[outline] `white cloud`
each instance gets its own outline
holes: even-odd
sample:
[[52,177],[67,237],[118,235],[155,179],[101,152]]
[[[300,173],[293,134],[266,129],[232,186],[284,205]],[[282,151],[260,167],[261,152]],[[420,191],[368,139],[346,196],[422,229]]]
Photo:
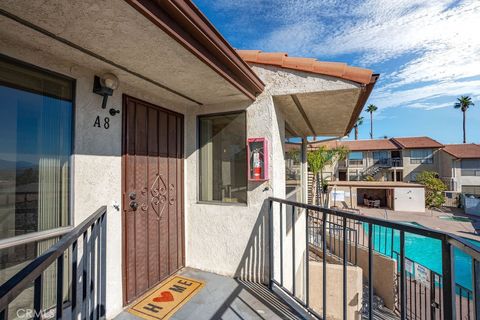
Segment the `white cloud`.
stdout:
[[[355,1],[333,0],[293,0],[275,1],[245,0],[241,1],[217,0],[213,6],[236,13],[241,24],[231,23],[232,28],[245,27],[254,26],[253,39],[247,42],[252,47],[244,49],[256,49],[287,52],[291,55],[308,56],[335,60],[344,55],[352,55],[356,57],[355,65],[366,66],[376,65],[376,72],[381,72],[381,80],[373,92],[371,101],[382,108],[407,106],[432,110],[437,108],[446,107],[446,101],[455,100],[456,95],[471,94],[478,101],[480,89],[480,0],[373,0]],[[257,22],[266,21],[263,25]]]
[[408,105],[409,108],[418,109],[432,110],[449,107],[453,107],[453,102],[451,103],[442,103],[438,104],[432,103],[426,103],[416,102],[418,103],[413,103]]
[[[317,26],[314,22],[306,20],[290,25],[286,25],[276,32],[272,34],[266,39],[262,40],[262,44],[258,48],[264,51],[270,51],[264,48],[279,48],[273,51],[286,52],[290,54],[293,52],[310,52],[311,56],[311,47],[310,43],[314,42],[319,36],[319,34],[322,30],[322,26]],[[280,42],[282,44],[281,48],[277,46]]]
[[[376,104],[379,108],[400,107],[407,107],[413,104],[413,105],[418,107],[423,106],[430,106],[430,109],[435,109],[435,104],[429,100],[437,100],[440,98],[451,100],[451,106],[456,101],[456,97],[463,95],[470,95],[480,91],[480,80],[472,80],[470,81],[449,81],[418,87],[412,89],[391,91],[380,88],[377,92],[375,97],[372,99],[372,103]],[[442,104],[446,104],[446,102],[442,102]]]

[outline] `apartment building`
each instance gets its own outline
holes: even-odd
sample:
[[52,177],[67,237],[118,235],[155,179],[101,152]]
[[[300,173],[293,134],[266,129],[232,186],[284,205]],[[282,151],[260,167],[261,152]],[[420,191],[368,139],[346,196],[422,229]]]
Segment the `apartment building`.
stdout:
[[449,190],[463,193],[480,195],[480,145],[472,143],[470,144],[449,144],[442,148],[440,154],[440,176],[448,186]]
[[[0,137],[0,312],[0,319],[14,319],[17,308],[39,302],[43,285],[44,309],[56,304],[60,319],[63,311],[62,274],[73,273],[64,286],[71,287],[73,306],[81,299],[85,304],[87,283],[95,283],[87,294],[96,292],[100,317],[113,318],[129,304],[182,268],[189,267],[232,277],[268,282],[268,261],[263,238],[267,231],[268,197],[286,198],[284,140],[290,136],[303,138],[305,154],[307,135],[343,135],[351,130],[378,78],[371,70],[258,50],[234,50],[191,1],[128,1],[100,2],[88,0],[51,2],[9,1],[0,3]],[[48,254],[49,259],[58,259],[58,272],[54,268],[40,276],[29,269],[29,280],[35,278],[35,294],[22,284],[11,290],[11,283],[21,281],[25,275],[15,276],[27,264],[58,244],[58,237],[74,242],[61,242],[62,248]],[[42,273],[50,261],[33,270]],[[24,306],[11,301],[15,295]]]
[[325,170],[324,177],[331,180],[350,181],[370,180],[381,181],[394,181],[415,182],[418,174],[423,171],[434,171],[439,172],[439,151],[444,145],[428,137],[404,137],[398,138],[365,140],[345,141],[333,141],[312,143],[309,148],[314,148],[321,145],[325,145],[330,148],[338,147],[342,146],[347,148],[349,152],[346,160],[339,161]]
[[[443,249],[441,299],[427,301],[429,306],[440,301],[431,318],[455,319],[455,293],[453,248],[469,248],[475,270],[480,270],[478,249],[448,234],[318,207],[306,205],[307,136],[342,136],[351,131],[379,77],[370,70],[337,63],[254,50],[235,50],[190,0],[147,0],[85,1],[0,1],[0,315],[0,319],[134,319],[125,311],[138,307],[148,319],[177,319],[274,319],[278,318],[363,319],[367,305],[370,318],[384,309],[394,310],[401,296],[400,314],[406,314],[406,287],[417,281],[404,272],[407,260],[396,261],[370,242],[368,251],[354,239],[372,239],[374,225],[388,226],[399,235],[406,233],[438,239]],[[427,165],[435,150],[428,142],[399,141],[394,149],[372,150],[372,159],[388,164],[407,153],[408,146],[418,146],[410,157]],[[289,161],[285,161],[285,141],[290,137],[303,142]],[[350,220],[356,237],[339,230],[332,218],[341,220],[345,231]],[[284,317],[287,303],[303,317]],[[337,240],[343,240],[343,265],[338,263]],[[374,311],[374,293],[386,302]],[[185,271],[195,278],[170,282]],[[408,238],[398,240],[401,260]],[[357,150],[352,150],[347,169],[353,166]],[[262,305],[271,304],[272,317]],[[247,296],[257,299],[252,304],[243,298]],[[477,289],[466,294],[475,298]],[[460,304],[466,291],[460,291]],[[285,200],[294,196],[301,201]],[[476,273],[471,282],[478,284]]]

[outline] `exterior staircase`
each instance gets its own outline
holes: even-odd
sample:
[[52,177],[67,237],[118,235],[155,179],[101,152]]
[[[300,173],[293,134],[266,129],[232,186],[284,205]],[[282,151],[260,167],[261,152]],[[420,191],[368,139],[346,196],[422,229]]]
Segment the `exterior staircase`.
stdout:
[[400,159],[396,158],[388,158],[386,159],[381,159],[376,161],[375,163],[360,174],[359,180],[364,180],[369,176],[375,177],[377,174],[387,169],[394,167],[402,167],[404,162]]

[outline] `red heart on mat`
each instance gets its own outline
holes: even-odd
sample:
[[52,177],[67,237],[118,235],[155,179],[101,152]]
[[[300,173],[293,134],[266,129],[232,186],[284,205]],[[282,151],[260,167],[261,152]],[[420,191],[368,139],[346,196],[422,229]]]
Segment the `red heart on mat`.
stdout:
[[172,293],[168,291],[164,291],[162,292],[161,292],[160,296],[154,298],[153,301],[156,302],[166,302],[173,301],[174,299]]

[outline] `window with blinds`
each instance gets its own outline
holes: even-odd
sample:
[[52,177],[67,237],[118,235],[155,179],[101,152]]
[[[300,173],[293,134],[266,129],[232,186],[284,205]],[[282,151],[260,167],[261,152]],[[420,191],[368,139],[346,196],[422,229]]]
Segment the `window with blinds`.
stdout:
[[461,160],[461,175],[464,176],[479,176],[480,178],[480,159],[463,159],[465,160]]

